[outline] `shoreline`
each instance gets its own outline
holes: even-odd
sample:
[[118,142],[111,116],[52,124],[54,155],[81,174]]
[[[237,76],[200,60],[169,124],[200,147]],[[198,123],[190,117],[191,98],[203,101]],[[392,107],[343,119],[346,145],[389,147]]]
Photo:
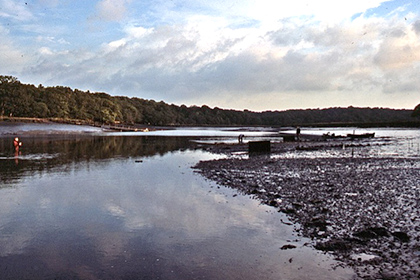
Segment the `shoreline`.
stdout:
[[53,118],[47,118],[25,117],[11,117],[1,116],[0,118],[0,122],[20,123],[55,123],[64,124],[85,125],[94,125],[94,121],[90,121],[75,119]]
[[[247,158],[231,158],[199,162],[194,168],[206,178],[245,194],[251,195],[263,203],[274,207],[280,212],[286,213],[295,224],[300,225],[299,234],[312,239],[314,248],[332,254],[339,260],[352,267],[361,279],[420,279],[420,206],[418,198],[420,194],[420,163],[419,159],[401,158],[335,157],[327,158],[288,158],[264,156],[255,156]],[[281,155],[281,151],[293,149],[292,145],[274,144],[274,155]],[[208,149],[216,153],[227,153],[234,148],[220,145]],[[334,146],[324,145],[322,149],[332,149]]]
[[[0,121],[35,123],[59,123],[63,124],[86,125],[97,127],[107,126],[120,127],[125,127],[128,129],[151,128],[163,128],[161,129],[177,127],[276,127],[280,128],[282,126],[274,125],[237,125],[233,124],[217,125],[208,124],[194,125],[168,125],[156,126],[137,123],[131,124],[120,122],[109,124],[99,122],[91,120],[59,118],[48,118],[26,117],[20,117],[0,116]],[[339,122],[317,123],[306,123],[300,124],[297,126],[306,127],[322,128],[327,127],[347,127],[370,128],[377,128],[379,127],[384,128],[388,127],[397,128],[420,128],[420,121],[414,119],[411,121],[365,122]],[[282,127],[295,127],[298,125],[295,124]]]
[[147,131],[150,129],[154,129],[150,126],[142,125],[130,125],[121,123],[111,124],[107,124],[93,121],[76,119],[52,118],[45,118],[23,117],[8,117],[0,116],[0,122],[9,123],[13,124],[14,123],[28,123],[51,124],[62,124],[82,126],[87,126],[91,127],[102,128],[111,131],[134,131],[132,132],[141,131]]

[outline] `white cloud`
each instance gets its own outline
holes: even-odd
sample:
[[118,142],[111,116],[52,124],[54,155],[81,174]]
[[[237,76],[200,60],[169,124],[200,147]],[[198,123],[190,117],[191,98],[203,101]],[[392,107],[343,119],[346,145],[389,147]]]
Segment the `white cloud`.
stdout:
[[42,55],[51,55],[53,54],[52,50],[47,47],[43,47],[39,49],[39,53]]
[[317,20],[321,20],[324,22],[336,22],[349,18],[358,13],[362,13],[372,8],[378,7],[382,3],[392,1],[390,0],[359,0],[347,1],[325,0],[310,1],[308,0],[281,1],[275,0],[253,0],[233,1],[213,0],[215,1],[197,0],[175,0],[171,2],[171,7],[178,6],[183,7],[184,14],[196,14],[204,11],[208,15],[223,17],[232,20],[240,18],[247,18],[257,20],[263,23],[273,23],[284,18],[309,16]]
[[36,41],[42,44],[44,43],[50,45],[70,45],[70,43],[63,38],[60,38],[58,39],[53,36],[48,36],[46,37],[42,36],[38,36],[37,38],[36,36]]
[[12,74],[18,73],[27,62],[28,64],[28,58],[24,54],[16,45],[13,41],[9,34],[9,30],[0,25],[0,42],[2,42],[0,45],[0,75],[4,75],[5,73]]
[[416,20],[418,21],[414,22],[413,27],[413,29],[417,35],[420,35],[420,20]]
[[[232,99],[239,98],[252,100],[264,93],[280,101],[286,92],[306,92],[313,96],[315,92],[331,93],[378,90],[383,88],[387,91],[397,90],[399,84],[409,90],[415,90],[419,83],[410,81],[412,77],[408,76],[402,80],[398,72],[387,70],[397,67],[409,66],[413,67],[418,59],[419,48],[416,35],[411,26],[394,25],[394,29],[400,32],[399,37],[387,37],[392,29],[381,21],[361,20],[317,30],[315,26],[290,26],[286,25],[278,32],[269,33],[265,39],[255,38],[252,30],[248,34],[242,30],[235,31],[226,27],[222,24],[211,27],[206,23],[205,33],[198,23],[196,30],[192,26],[149,29],[138,27],[127,28],[127,37],[109,43],[102,53],[82,59],[73,54],[66,59],[57,57],[61,62],[68,61],[70,66],[48,64],[48,59],[34,69],[38,70],[55,68],[57,77],[65,80],[67,84],[82,84],[84,88],[110,89],[111,94],[132,95],[136,94],[148,98],[161,99],[171,102],[182,102],[188,100],[203,100],[197,94],[219,97],[225,95],[231,95]],[[394,88],[389,87],[383,80],[394,76]],[[207,102],[217,104],[217,100],[212,102],[206,97]],[[306,45],[297,42],[306,41]],[[300,34],[296,36],[297,27]]]
[[132,1],[130,0],[102,0],[98,2],[96,6],[99,18],[106,21],[118,21],[124,18],[125,14],[126,14],[127,8],[126,6]]
[[[64,37],[60,48],[54,49],[60,42],[59,36],[39,36],[39,42],[43,43],[36,57],[37,63],[25,68],[24,75],[40,78],[44,76],[42,83],[60,84],[93,91],[105,91],[111,94],[143,97],[177,103],[196,104],[205,103],[212,106],[257,109],[279,109],[316,104],[320,107],[333,105],[357,105],[364,100],[369,103],[390,101],[398,92],[405,105],[420,88],[418,80],[420,65],[420,25],[407,10],[408,21],[391,12],[387,18],[363,14],[367,9],[378,6],[382,1],[352,1],[352,5],[338,1],[310,1],[297,0],[286,5],[273,1],[263,0],[263,2],[250,1],[228,3],[223,1],[201,2],[178,1],[155,5],[188,6],[176,14],[185,16],[181,21],[168,25],[149,26],[141,24],[141,20],[125,19],[129,24],[120,27],[124,34],[106,41],[96,49],[90,50],[81,48],[64,50],[67,42]],[[103,0],[97,3],[98,14],[105,20],[121,20],[127,13],[128,1],[117,1]],[[163,18],[171,18],[170,12],[166,9]],[[355,19],[349,19],[356,13],[363,13]],[[304,98],[305,102],[298,102],[295,98]],[[202,13],[195,13],[200,6]]]
[[375,63],[384,70],[393,70],[391,69],[400,70],[411,68],[420,63],[420,36],[413,31],[413,29],[402,26],[395,26],[390,28],[381,44],[377,54],[374,58]]

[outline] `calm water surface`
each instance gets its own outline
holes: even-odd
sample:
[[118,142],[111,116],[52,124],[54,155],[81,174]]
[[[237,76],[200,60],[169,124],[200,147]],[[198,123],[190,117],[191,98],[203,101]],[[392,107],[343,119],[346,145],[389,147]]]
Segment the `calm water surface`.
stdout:
[[[260,205],[257,201],[206,181],[190,167],[199,161],[216,157],[191,146],[190,138],[180,137],[109,136],[87,135],[52,137],[23,136],[24,145],[19,155],[15,156],[12,150],[12,137],[0,137],[0,279],[351,279],[353,272],[349,269],[331,267],[338,265],[329,256],[318,253],[305,244],[309,241],[296,235],[292,226],[285,225],[287,218],[270,207]],[[291,250],[280,250],[284,244],[294,244],[298,248]]]

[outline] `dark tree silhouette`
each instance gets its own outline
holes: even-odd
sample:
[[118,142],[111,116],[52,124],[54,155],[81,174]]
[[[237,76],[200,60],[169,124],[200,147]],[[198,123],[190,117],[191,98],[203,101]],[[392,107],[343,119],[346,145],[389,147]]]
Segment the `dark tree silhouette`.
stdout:
[[415,117],[420,118],[420,104],[418,104],[414,109],[413,114],[412,112],[412,117]]
[[192,125],[232,126],[236,125],[249,126],[263,125],[268,126],[287,126],[322,125],[329,126],[334,125],[339,126],[348,125],[419,126],[420,120],[414,119],[410,116],[420,116],[420,103],[414,110],[397,110],[381,108],[358,108],[354,107],[279,111],[254,112],[247,110],[242,111],[211,108],[205,105],[201,106],[191,106],[168,104],[162,101],[149,100],[138,98],[131,98],[120,96],[112,96],[106,93],[96,93],[86,92],[61,86],[49,87],[22,84],[17,78],[10,76],[0,76],[0,115],[2,116],[72,119],[81,120],[89,122],[157,125],[161,126]]

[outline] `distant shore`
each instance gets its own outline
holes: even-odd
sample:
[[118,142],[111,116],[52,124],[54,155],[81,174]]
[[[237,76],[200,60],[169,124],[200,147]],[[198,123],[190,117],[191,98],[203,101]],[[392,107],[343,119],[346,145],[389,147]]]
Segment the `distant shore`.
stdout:
[[45,118],[23,117],[0,117],[0,122],[4,122],[17,123],[17,122],[24,123],[38,123],[49,124],[47,123],[56,124],[62,124],[79,125],[95,127],[101,128],[112,131],[136,131],[149,130],[154,129],[147,126],[135,125],[123,124],[119,123],[113,124],[107,124],[86,120],[75,119],[55,118]]
[[14,117],[0,116],[0,121],[11,122],[15,122],[36,123],[60,123],[65,124],[86,125],[90,125],[95,126],[95,124],[93,121],[89,121],[76,119],[54,118],[46,118],[26,117]]
[[[111,129],[118,130],[124,129],[128,131],[136,131],[140,129],[150,129],[159,128],[163,129],[171,127],[180,127],[178,126],[157,126],[142,124],[132,124],[118,123],[109,124],[101,122],[97,122],[90,120],[59,118],[47,118],[25,117],[16,117],[0,116],[0,121],[13,122],[42,123],[57,123],[79,125],[85,125],[99,127],[107,126]],[[377,122],[330,122],[326,123],[318,122],[309,122],[301,124],[302,127],[348,127],[371,128],[377,127],[412,128],[420,127],[420,120],[413,120],[411,121],[400,121],[396,122],[391,121]],[[215,127],[227,127],[231,126],[236,127],[245,125],[215,125],[203,124],[201,125],[194,125],[192,126]],[[258,127],[258,125],[248,125],[251,127]],[[182,125],[182,127],[188,127],[192,125]],[[269,127],[266,125],[260,125],[260,127]],[[294,127],[296,125],[290,125],[290,127]]]

